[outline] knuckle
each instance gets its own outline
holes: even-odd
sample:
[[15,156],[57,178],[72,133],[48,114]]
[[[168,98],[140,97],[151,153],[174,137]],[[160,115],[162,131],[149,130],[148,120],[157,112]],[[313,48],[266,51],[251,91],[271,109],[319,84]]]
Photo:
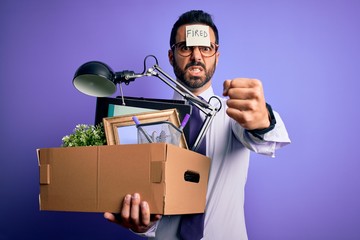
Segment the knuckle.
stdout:
[[236,83],[236,79],[231,79],[230,81],[229,79],[229,83],[230,87],[234,87]]
[[247,104],[247,108],[251,111],[255,111],[257,108],[257,102],[255,101],[249,101]]
[[254,79],[250,79],[250,80],[254,86],[261,86],[261,84],[262,84],[260,80],[253,78]]
[[256,79],[254,81],[254,85],[255,89],[257,89],[259,91],[263,90],[262,89],[262,82],[260,80]]

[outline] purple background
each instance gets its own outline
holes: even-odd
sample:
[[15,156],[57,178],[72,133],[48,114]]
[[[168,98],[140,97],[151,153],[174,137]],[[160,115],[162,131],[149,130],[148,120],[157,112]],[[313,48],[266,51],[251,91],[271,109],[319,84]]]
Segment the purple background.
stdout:
[[[203,9],[213,14],[220,31],[220,62],[214,78],[215,91],[221,95],[223,80],[236,77],[251,77],[263,80],[267,101],[282,115],[293,143],[278,152],[275,159],[253,154],[249,171],[245,205],[249,239],[254,240],[277,240],[360,239],[360,212],[359,161],[357,140],[359,133],[359,81],[358,72],[360,68],[360,2],[356,0],[234,1],[167,1],[113,0],[91,1],[1,0],[0,7],[0,107],[1,112],[0,137],[1,156],[0,165],[0,239],[138,239],[124,230],[105,221],[100,213],[87,213],[40,212],[38,205],[38,168],[35,150],[39,148],[58,147],[63,136],[69,134],[78,123],[94,123],[95,98],[79,93],[72,85],[72,78],[75,71],[82,63],[92,60],[101,60],[117,71],[128,69],[142,72],[144,57],[149,54],[156,55],[162,68],[173,76],[172,70],[167,60],[169,35],[172,24],[182,12],[192,9]],[[151,78],[142,78],[124,88],[125,95],[170,98],[173,92],[159,80]]]

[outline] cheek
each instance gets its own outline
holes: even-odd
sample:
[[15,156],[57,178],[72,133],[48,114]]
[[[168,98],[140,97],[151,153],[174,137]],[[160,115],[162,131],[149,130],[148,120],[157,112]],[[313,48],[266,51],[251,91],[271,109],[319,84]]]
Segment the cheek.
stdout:
[[177,58],[175,59],[174,57],[173,62],[173,64],[176,64],[180,69],[184,69],[186,65],[185,61],[183,60],[185,59],[181,59]]
[[216,59],[210,59],[212,60],[209,59],[206,63],[206,65],[207,69],[215,67],[217,64],[217,63]]

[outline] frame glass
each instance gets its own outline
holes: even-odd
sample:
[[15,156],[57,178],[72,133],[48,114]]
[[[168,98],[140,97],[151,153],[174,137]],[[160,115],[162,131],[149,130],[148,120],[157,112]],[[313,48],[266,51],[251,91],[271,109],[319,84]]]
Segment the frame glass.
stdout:
[[[162,110],[132,114],[103,118],[104,127],[107,143],[108,145],[127,144],[134,144],[138,143],[137,136],[137,128],[132,118],[134,115],[138,118],[141,124],[152,123],[167,121],[178,127],[180,126],[180,122],[177,110],[175,109],[165,109],[167,110]],[[181,134],[181,137],[179,147],[188,149],[184,134]]]

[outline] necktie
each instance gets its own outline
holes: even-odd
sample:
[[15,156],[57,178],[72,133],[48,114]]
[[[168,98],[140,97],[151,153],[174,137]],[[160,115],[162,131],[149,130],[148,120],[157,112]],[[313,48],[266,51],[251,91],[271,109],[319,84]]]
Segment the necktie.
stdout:
[[[198,240],[203,237],[204,221],[204,216],[203,212],[198,214],[189,214],[181,216],[180,227],[180,236],[185,240]],[[192,112],[189,123],[189,142],[191,147],[192,147],[197,137],[204,120],[201,119],[199,110],[197,107],[193,107]],[[204,137],[198,148],[196,152],[206,155],[206,141]]]
[[[191,147],[193,147],[194,144],[202,126],[203,122],[202,118],[200,116],[200,112],[198,108],[194,106],[193,105],[192,112],[189,123],[189,142]],[[197,152],[202,154],[205,155],[206,155],[206,140],[204,137],[202,141],[199,145]]]

